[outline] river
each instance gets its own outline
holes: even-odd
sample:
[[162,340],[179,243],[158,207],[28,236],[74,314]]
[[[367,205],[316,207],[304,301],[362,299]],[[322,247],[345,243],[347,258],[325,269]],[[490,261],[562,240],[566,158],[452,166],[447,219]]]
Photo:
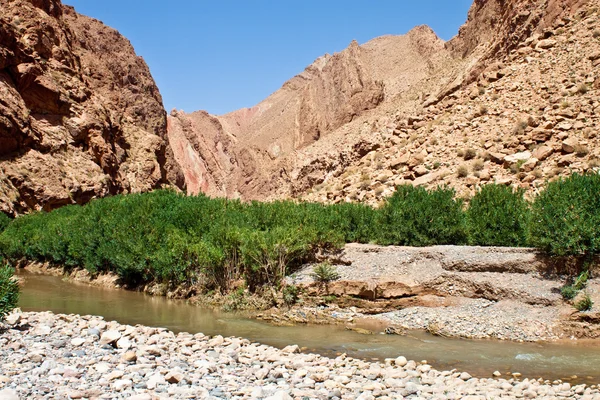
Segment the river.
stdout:
[[380,360],[401,356],[418,361],[425,360],[438,370],[456,369],[469,372],[473,376],[488,377],[497,370],[506,375],[512,372],[518,372],[528,378],[560,379],[576,383],[598,384],[600,380],[600,346],[593,344],[575,343],[547,344],[520,343],[485,340],[468,340],[441,338],[422,332],[410,332],[405,336],[376,334],[364,335],[336,326],[308,326],[278,327],[233,313],[225,313],[190,305],[184,302],[122,290],[100,288],[81,283],[67,282],[58,277],[37,275],[20,272],[23,282],[19,306],[25,311],[51,311],[55,313],[101,315],[107,320],[114,320],[126,324],[165,327],[176,332],[182,331],[212,335],[235,336],[278,347],[294,344],[301,346],[303,351],[329,355],[345,353],[353,357],[371,360]]

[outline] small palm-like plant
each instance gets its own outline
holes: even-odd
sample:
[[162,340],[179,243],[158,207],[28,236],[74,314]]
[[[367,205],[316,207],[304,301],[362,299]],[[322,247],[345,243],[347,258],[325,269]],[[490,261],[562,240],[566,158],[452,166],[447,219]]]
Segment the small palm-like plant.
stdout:
[[328,263],[322,263],[317,265],[313,268],[313,272],[311,273],[311,277],[316,281],[322,284],[326,284],[333,281],[340,279],[340,275],[334,267]]

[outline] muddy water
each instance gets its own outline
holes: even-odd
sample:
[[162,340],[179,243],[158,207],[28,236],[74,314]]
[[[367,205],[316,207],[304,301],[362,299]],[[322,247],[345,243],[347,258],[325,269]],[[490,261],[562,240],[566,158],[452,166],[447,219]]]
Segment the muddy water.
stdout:
[[457,369],[468,372],[475,376],[489,377],[495,369],[503,373],[520,372],[524,377],[567,380],[573,382],[600,384],[600,345],[580,344],[524,344],[508,342],[461,340],[435,337],[422,332],[413,332],[406,336],[374,335],[363,335],[334,326],[312,326],[276,327],[238,315],[218,312],[184,303],[127,291],[98,288],[83,284],[65,282],[61,278],[20,273],[24,280],[19,306],[25,311],[52,311],[56,313],[102,315],[107,320],[115,320],[121,323],[165,327],[175,331],[200,332],[210,335],[236,336],[279,347],[297,343],[307,351],[331,356],[342,353],[358,358],[383,360],[401,355],[418,361],[426,360],[437,369]]

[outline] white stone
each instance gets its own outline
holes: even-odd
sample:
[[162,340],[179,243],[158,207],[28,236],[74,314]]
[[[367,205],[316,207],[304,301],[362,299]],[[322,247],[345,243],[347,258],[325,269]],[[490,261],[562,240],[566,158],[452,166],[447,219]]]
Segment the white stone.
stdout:
[[129,379],[119,379],[121,380],[116,380],[113,384],[114,389],[118,391],[121,391],[133,385],[133,382]]
[[131,342],[128,338],[124,337],[122,337],[116,342],[117,348],[127,350],[131,348],[132,347],[132,343]]
[[103,374],[111,370],[112,368],[112,367],[109,363],[103,362],[99,363],[94,365],[94,369],[100,374]]
[[284,348],[282,350],[283,353],[290,353],[292,354],[301,352],[298,345],[289,345],[291,346],[287,346]]
[[272,396],[266,398],[266,400],[293,400],[293,399],[287,392],[283,391],[278,391]]
[[20,398],[17,393],[17,392],[11,389],[5,389],[0,391],[0,400],[20,400]]
[[82,338],[75,338],[71,340],[71,345],[75,347],[78,347],[85,343],[86,340]]
[[147,381],[146,384],[147,384],[147,388],[152,390],[156,388],[158,384],[159,385],[162,385],[167,383],[165,379],[162,374],[158,373],[154,373],[156,374],[151,375]]
[[398,366],[402,367],[406,366],[408,362],[406,358],[404,356],[400,356],[395,359],[395,365]]
[[464,380],[465,381],[466,381],[472,378],[472,377],[469,373],[465,372],[462,372],[460,375],[460,379]]
[[513,164],[520,162],[524,162],[528,160],[532,157],[532,153],[529,151],[524,151],[526,152],[521,152],[510,155],[505,156],[504,159],[505,162],[512,165]]
[[102,345],[107,344],[111,344],[116,342],[121,338],[121,334],[119,331],[113,330],[109,330],[105,332],[101,336],[100,340],[100,344]]
[[152,400],[152,396],[150,394],[146,393],[140,393],[142,394],[137,394],[132,396],[127,399],[131,400]]
[[16,325],[21,319],[21,314],[13,312],[14,313],[12,313],[5,317],[5,322],[10,325]]

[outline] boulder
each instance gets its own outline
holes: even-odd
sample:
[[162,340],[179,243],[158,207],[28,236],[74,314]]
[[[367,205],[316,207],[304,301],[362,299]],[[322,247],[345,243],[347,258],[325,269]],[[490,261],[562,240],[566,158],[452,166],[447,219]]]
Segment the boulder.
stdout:
[[544,161],[545,160],[553,154],[554,150],[551,146],[544,145],[537,148],[533,151],[532,156],[540,161]]
[[568,138],[562,142],[562,151],[569,154],[575,152],[576,148],[577,147],[579,143],[576,139],[571,137],[572,138]]

